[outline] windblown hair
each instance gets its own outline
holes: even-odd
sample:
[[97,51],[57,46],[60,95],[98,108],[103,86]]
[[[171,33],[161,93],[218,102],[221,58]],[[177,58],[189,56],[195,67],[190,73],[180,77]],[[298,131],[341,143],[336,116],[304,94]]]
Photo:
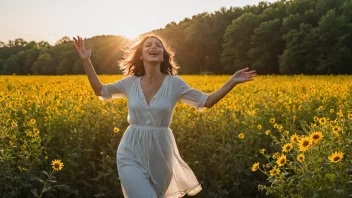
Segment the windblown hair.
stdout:
[[163,61],[160,66],[160,72],[165,73],[163,74],[173,75],[177,74],[177,69],[179,69],[174,59],[175,53],[166,43],[163,39],[155,35],[151,34],[145,36],[141,39],[138,40],[131,45],[127,47],[121,61],[119,61],[119,66],[124,75],[128,75],[143,76],[145,72],[143,60],[140,59],[143,51],[143,46],[145,42],[148,38],[154,38],[158,39],[161,43],[164,51],[163,56]]

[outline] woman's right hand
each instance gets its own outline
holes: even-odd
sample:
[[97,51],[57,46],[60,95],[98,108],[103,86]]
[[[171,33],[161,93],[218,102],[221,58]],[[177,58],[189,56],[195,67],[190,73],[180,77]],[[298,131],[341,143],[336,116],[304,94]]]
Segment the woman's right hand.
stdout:
[[88,49],[87,51],[84,47],[84,44],[81,37],[77,36],[77,40],[75,37],[73,37],[74,41],[75,41],[73,45],[76,50],[78,53],[81,59],[84,60],[89,59],[91,55],[92,45],[93,44],[90,44]]

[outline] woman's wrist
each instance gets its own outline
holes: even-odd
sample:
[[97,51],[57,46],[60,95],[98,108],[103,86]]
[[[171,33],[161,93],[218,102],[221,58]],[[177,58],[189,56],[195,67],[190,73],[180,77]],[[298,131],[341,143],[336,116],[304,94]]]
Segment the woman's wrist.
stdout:
[[90,57],[89,57],[85,59],[81,59],[83,63],[84,62],[90,62]]
[[234,76],[231,77],[231,81],[233,84],[234,87],[236,85],[240,83],[238,82],[237,81]]

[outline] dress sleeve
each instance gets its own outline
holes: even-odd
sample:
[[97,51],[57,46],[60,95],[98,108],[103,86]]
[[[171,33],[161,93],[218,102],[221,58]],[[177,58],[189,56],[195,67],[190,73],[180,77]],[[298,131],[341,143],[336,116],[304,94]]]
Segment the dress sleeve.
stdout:
[[202,112],[206,101],[209,95],[201,91],[190,87],[184,80],[177,76],[176,77],[177,81],[178,99],[179,100],[183,103],[188,105],[193,106],[199,111]]
[[128,90],[127,86],[128,87],[131,76],[129,76],[115,82],[115,83],[102,84],[101,96],[99,96],[99,100],[109,101],[110,100],[119,98],[123,98],[127,97],[126,91]]

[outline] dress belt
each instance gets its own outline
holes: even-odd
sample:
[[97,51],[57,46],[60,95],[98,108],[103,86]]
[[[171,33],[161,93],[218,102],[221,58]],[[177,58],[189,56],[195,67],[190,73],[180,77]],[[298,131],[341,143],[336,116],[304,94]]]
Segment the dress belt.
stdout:
[[139,128],[144,129],[171,129],[168,127],[154,126],[144,125],[130,124],[131,127]]

